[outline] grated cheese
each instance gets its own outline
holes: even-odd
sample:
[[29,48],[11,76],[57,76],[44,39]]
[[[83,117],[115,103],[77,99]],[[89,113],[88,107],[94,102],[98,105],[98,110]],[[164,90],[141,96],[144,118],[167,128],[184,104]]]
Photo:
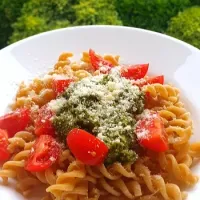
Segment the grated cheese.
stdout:
[[[59,136],[65,138],[67,133],[73,128],[77,127],[85,129],[106,143],[110,150],[108,157],[108,163],[116,161],[127,162],[136,160],[136,154],[132,151],[132,146],[135,140],[135,137],[133,133],[135,122],[134,115],[141,112],[143,110],[144,104],[143,92],[137,86],[133,86],[130,80],[127,79],[120,76],[119,68],[117,69],[112,69],[108,75],[101,74],[93,77],[87,77],[69,86],[63,94],[63,98],[65,99],[63,106],[58,106],[58,109],[62,107],[61,111],[57,113],[56,117],[53,119],[53,123]],[[50,107],[57,110],[57,100],[50,103]]]
[[54,112],[58,112],[61,107],[66,103],[66,99],[64,98],[59,98],[55,100],[51,100],[48,104],[48,105],[51,111],[52,110]]

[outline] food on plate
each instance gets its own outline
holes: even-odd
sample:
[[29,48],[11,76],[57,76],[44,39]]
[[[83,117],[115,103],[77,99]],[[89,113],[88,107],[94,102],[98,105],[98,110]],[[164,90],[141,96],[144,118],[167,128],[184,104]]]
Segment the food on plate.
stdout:
[[12,111],[0,117],[0,160],[3,164],[0,172],[0,176],[5,184],[12,178],[17,179],[17,189],[25,196],[34,196],[33,188],[45,183],[47,196],[42,199],[62,200],[67,199],[79,200],[84,199],[94,200],[109,199],[139,199],[144,200],[148,199],[181,200],[186,198],[187,194],[183,191],[182,186],[194,186],[199,178],[193,174],[190,168],[200,154],[200,143],[189,143],[193,130],[190,114],[185,108],[179,97],[180,93],[176,87],[165,83],[164,75],[148,76],[149,64],[134,64],[128,65],[119,63],[119,56],[100,56],[91,48],[88,52],[84,52],[81,61],[74,62],[70,61],[71,53],[62,53],[52,71],[41,78],[36,78],[29,84],[21,83],[15,101],[12,105]]

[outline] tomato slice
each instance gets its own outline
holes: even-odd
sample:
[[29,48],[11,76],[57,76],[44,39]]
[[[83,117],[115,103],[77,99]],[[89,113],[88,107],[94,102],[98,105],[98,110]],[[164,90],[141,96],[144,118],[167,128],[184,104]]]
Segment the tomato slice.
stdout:
[[108,147],[105,145],[106,144],[91,134],[83,130],[75,128],[76,129],[72,129],[68,134],[66,139],[69,148],[76,158],[81,161],[85,164],[90,165],[97,165],[103,163],[104,160],[107,155],[108,151]]
[[105,74],[109,72],[112,67],[114,67],[113,64],[108,61],[105,60],[101,57],[96,55],[94,51],[95,50],[90,49],[89,51],[89,55],[91,63],[95,71],[96,70],[100,70],[100,72]]
[[48,104],[47,104],[43,106],[39,109],[39,111],[38,115],[35,121],[35,134],[39,136],[42,135],[48,135],[55,136],[55,130],[52,124],[51,119],[54,114],[52,110],[51,111],[48,105]]
[[147,78],[147,80],[146,80],[148,84],[153,84],[157,83],[164,84],[164,77],[162,74],[161,76],[151,77]]
[[67,87],[73,82],[75,81],[72,79],[53,79],[52,86],[54,91],[56,95],[57,96],[64,92]]
[[6,131],[7,130],[4,130],[0,129],[0,161],[5,161],[9,159],[10,158],[10,154],[7,148],[9,143],[8,140],[8,135]]
[[168,144],[165,131],[164,129],[164,125],[161,118],[158,113],[153,111],[150,111],[146,113],[145,117],[144,117],[137,122],[136,127],[136,134],[140,145],[146,148],[156,152],[163,152],[167,150],[168,150]]
[[149,64],[136,64],[138,65],[123,66],[121,69],[121,76],[124,77],[128,79],[133,79],[135,80],[143,78],[147,73],[149,66]]
[[36,172],[42,171],[48,168],[54,163],[55,163],[59,156],[61,152],[61,148],[60,146],[52,136],[48,135],[41,135],[40,137],[36,139],[35,143],[32,150],[31,151],[25,164],[25,168],[27,171]]
[[135,80],[135,82],[133,79],[133,85],[137,85],[138,87],[142,87],[148,84],[156,84],[154,83],[164,84],[164,76],[162,75],[158,76],[152,77],[146,77],[142,79]]
[[31,120],[30,114],[30,110],[25,108],[21,108],[23,109],[18,109],[13,112],[12,112],[0,117],[0,129],[5,129],[7,131],[8,135],[9,138],[14,136],[14,134],[25,129],[30,122]]

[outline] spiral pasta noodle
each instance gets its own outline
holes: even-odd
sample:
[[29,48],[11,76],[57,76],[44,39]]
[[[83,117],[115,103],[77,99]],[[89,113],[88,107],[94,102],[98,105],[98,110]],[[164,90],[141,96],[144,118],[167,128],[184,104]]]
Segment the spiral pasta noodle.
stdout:
[[101,166],[94,167],[86,166],[87,172],[92,176],[96,178],[106,177],[108,179],[112,180],[116,180],[123,176],[129,178],[136,178],[135,174],[131,171],[131,164],[127,164],[124,166],[120,163],[115,163],[108,168],[106,168],[104,164],[99,165]]
[[156,99],[160,99],[163,101],[161,102],[166,102],[174,104],[174,103],[178,102],[179,98],[179,91],[178,89],[174,87],[169,85],[153,84],[151,85],[144,86],[143,90],[146,92],[150,93],[151,96]]
[[87,195],[87,191],[88,191],[86,182],[88,181],[83,179],[86,177],[86,173],[85,168],[83,164],[77,161],[73,161],[68,167],[67,172],[61,172],[58,176],[56,180],[56,184],[54,184],[50,186],[47,188],[47,192],[51,192],[56,198],[60,198],[61,194],[63,196],[65,196],[69,194],[77,193],[77,192],[81,195]]
[[26,150],[31,148],[33,144],[35,138],[33,134],[29,132],[25,131],[21,131],[17,133],[16,132],[15,136],[9,139],[9,143],[8,150],[11,152],[9,153],[14,153],[19,151],[23,149]]

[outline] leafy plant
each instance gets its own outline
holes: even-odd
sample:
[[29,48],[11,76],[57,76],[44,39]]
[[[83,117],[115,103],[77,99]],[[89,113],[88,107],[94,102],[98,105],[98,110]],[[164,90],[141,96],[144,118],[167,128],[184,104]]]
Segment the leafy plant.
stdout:
[[163,32],[166,30],[168,23],[169,19],[174,16],[177,15],[178,12],[183,10],[190,5],[190,0],[116,0],[116,5],[118,13],[122,20],[124,25],[129,26],[138,27],[155,31],[159,32]]
[[73,19],[73,13],[71,13],[71,8],[72,4],[70,0],[61,0],[57,1],[51,0],[31,0],[25,4],[24,5],[21,16],[18,19],[12,26],[14,31],[9,41],[11,43],[32,35],[46,31],[59,28],[62,28],[70,25],[70,23],[69,19]]
[[29,0],[24,6],[22,10],[22,15],[18,19],[12,26],[14,31],[10,39],[10,43],[14,42],[29,36],[42,32],[54,29],[61,28],[69,26],[77,25],[106,24],[121,24],[121,22],[118,18],[117,13],[113,4],[109,4],[107,0],[101,0],[97,1],[93,0],[82,0],[78,1],[74,0]]
[[99,1],[93,0],[80,0],[79,4],[75,5],[73,8],[75,12],[76,19],[73,24],[76,25],[85,25],[104,24],[117,25],[121,25],[122,23],[118,16],[118,14],[115,9],[114,2],[113,0],[108,1],[106,0],[97,0]]
[[13,29],[12,30],[11,24],[15,22],[18,16],[19,17],[21,14],[21,10],[23,6],[23,4],[30,0],[1,0],[0,5],[0,31],[0,49],[6,46],[7,44],[8,39],[12,33]]
[[198,7],[194,7],[187,9],[183,12],[178,14],[177,16],[172,18],[169,24],[169,26],[167,30],[167,34],[189,43],[197,47],[198,48],[200,48],[200,6]]
[[194,5],[200,5],[200,0],[190,0],[193,6]]

